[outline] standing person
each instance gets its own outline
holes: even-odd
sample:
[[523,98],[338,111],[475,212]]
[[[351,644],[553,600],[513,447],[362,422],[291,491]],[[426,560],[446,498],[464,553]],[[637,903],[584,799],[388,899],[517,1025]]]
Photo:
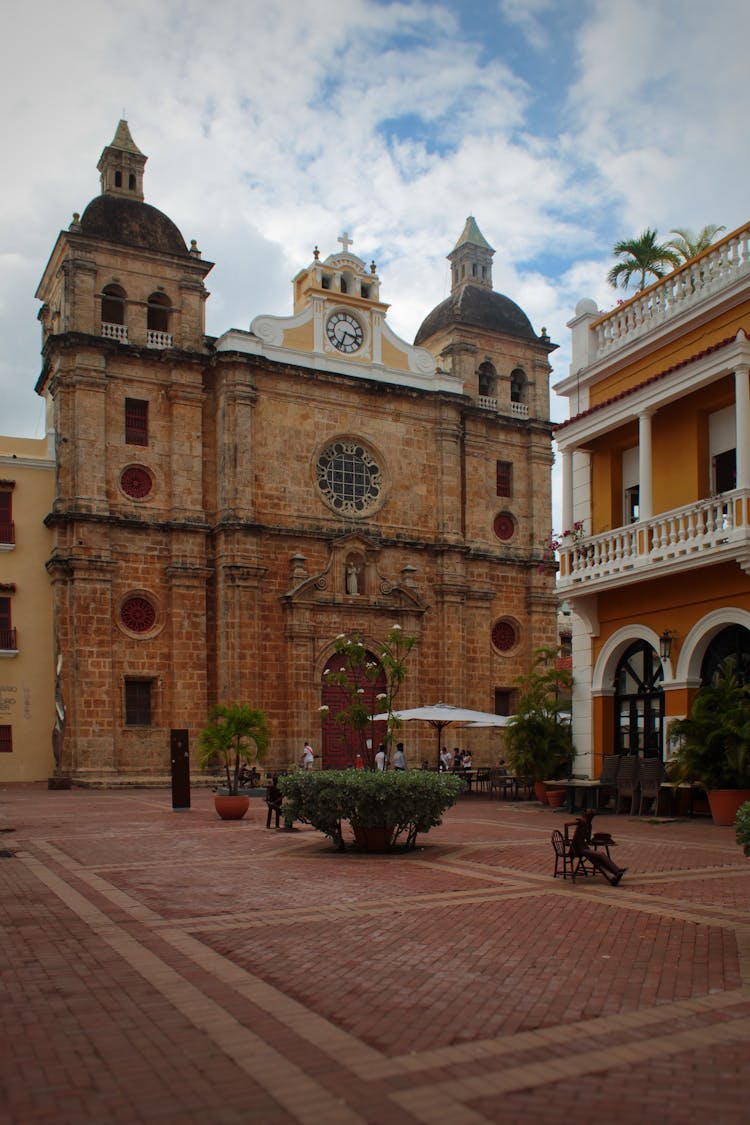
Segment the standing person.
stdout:
[[443,746],[440,756],[440,768],[443,772],[451,770],[452,760],[451,755],[446,746]]
[[472,756],[470,750],[467,749],[463,751],[461,761],[461,767],[464,771],[468,771],[472,769]]
[[302,764],[304,769],[312,769],[314,764],[314,753],[308,740],[304,746],[303,751]]
[[272,784],[268,787],[265,799],[268,807],[266,828],[271,829],[271,823],[272,813],[275,813],[275,828],[279,830],[280,824],[280,815],[282,806],[283,798],[281,791],[278,787],[278,776],[272,777]]
[[454,747],[452,769],[455,772],[460,772],[462,769],[462,758],[461,753],[458,747]]
[[385,771],[385,749],[383,744],[381,743],[378,747],[375,757],[375,762],[376,770],[381,771]]
[[397,771],[404,771],[408,768],[405,756],[403,744],[399,742],[393,757],[393,768]]

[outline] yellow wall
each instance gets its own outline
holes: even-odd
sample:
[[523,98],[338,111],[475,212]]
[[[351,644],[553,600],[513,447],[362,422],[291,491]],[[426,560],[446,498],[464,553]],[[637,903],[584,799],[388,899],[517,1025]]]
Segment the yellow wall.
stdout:
[[738,306],[721,314],[708,324],[698,326],[688,331],[678,339],[672,340],[657,349],[647,358],[640,357],[637,361],[624,367],[590,388],[589,406],[593,407],[628,389],[639,385],[650,378],[681,362],[688,360],[712,345],[734,336],[741,327],[750,335],[750,299]]
[[[652,418],[653,511],[655,515],[704,499],[710,494],[710,469],[708,453],[708,416],[734,402],[733,379],[727,377],[671,404],[658,411]],[[636,421],[629,421],[616,430],[608,432],[589,444],[592,462],[592,534],[623,526],[622,452],[638,445],[638,427]]]
[[51,510],[54,494],[54,470],[47,456],[47,440],[0,438],[0,479],[16,481],[13,491],[13,517],[16,543],[13,549],[0,548],[0,583],[16,585],[11,597],[12,626],[16,628],[18,656],[0,656],[0,724],[12,726],[13,752],[0,754],[0,782],[43,780],[52,773],[54,762],[51,745],[51,735],[54,719],[53,637],[51,588],[45,566],[51,547],[51,535],[42,521]]

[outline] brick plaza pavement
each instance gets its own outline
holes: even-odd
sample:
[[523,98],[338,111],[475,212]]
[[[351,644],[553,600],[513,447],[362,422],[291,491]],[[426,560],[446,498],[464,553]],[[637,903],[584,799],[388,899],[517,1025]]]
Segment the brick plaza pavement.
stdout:
[[0,825],[16,829],[1,836],[0,892],[2,1051],[0,1055],[0,1123],[158,1122],[251,1123],[478,1125],[482,1123],[708,1122],[720,1125],[750,1121],[750,864],[734,841],[734,832],[702,820],[665,823],[611,816],[605,819],[618,840],[617,860],[630,870],[619,888],[600,880],[553,881],[550,834],[567,816],[536,805],[465,797],[414,854],[397,856],[337,855],[323,837],[306,827],[292,833],[266,831],[263,802],[253,802],[246,821],[231,824],[216,820],[209,791],[195,791],[190,813],[172,813],[167,790],[49,792],[39,785],[0,789]]

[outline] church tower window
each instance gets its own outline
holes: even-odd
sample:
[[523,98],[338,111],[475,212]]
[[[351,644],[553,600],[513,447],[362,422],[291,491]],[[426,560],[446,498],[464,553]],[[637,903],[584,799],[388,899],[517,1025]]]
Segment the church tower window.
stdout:
[[148,445],[148,410],[149,404],[147,400],[125,399],[125,440],[126,444],[145,446]]
[[496,461],[496,492],[497,496],[507,498],[512,498],[512,471],[513,467],[512,462],[504,461]]
[[172,337],[169,332],[171,303],[169,299],[165,294],[157,292],[150,295],[147,304],[147,346],[152,347],[163,348],[172,346]]
[[152,722],[152,680],[126,680],[125,685],[125,726],[150,726]]
[[114,177],[115,187],[120,188],[122,185],[122,174],[119,170],[114,173]]
[[135,173],[130,173],[128,179],[128,187],[130,191],[135,191],[137,183]]
[[101,332],[102,336],[119,340],[127,344],[128,337],[126,319],[126,293],[121,287],[115,284],[110,284],[103,289],[101,299]]
[[510,380],[511,402],[516,403],[525,403],[526,391],[527,382],[525,373],[521,368],[517,368],[511,372]]

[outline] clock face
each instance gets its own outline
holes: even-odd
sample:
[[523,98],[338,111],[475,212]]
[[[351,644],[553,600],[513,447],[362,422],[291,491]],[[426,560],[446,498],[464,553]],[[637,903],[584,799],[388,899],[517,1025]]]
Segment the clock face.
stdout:
[[348,312],[341,311],[332,314],[326,324],[326,334],[331,344],[338,350],[346,354],[350,354],[359,350],[363,342],[363,330],[358,320]]

